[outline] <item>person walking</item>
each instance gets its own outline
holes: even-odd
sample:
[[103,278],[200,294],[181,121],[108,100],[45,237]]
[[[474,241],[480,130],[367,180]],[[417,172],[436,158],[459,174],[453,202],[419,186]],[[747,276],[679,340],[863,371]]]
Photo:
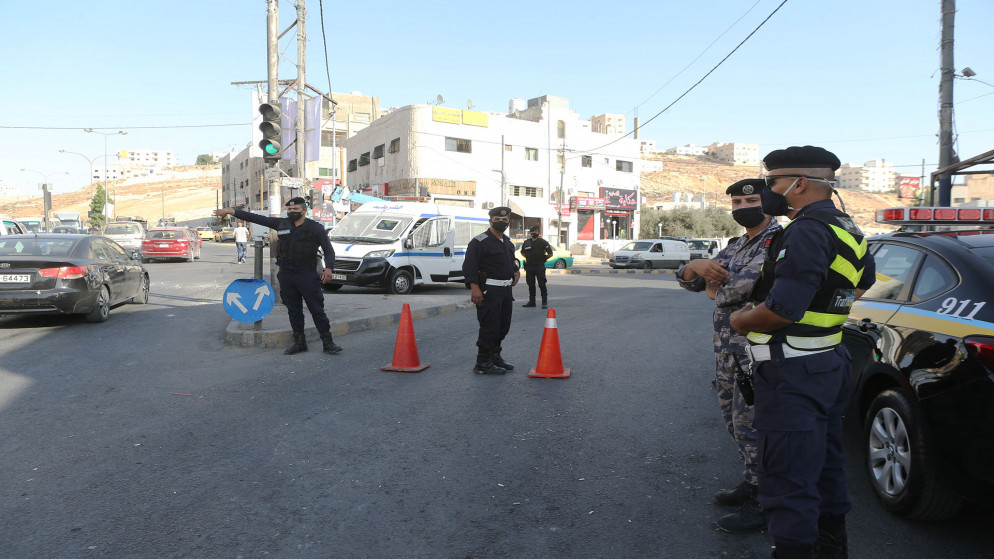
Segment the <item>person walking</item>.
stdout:
[[[280,298],[287,308],[294,342],[283,352],[288,356],[308,350],[305,337],[303,307],[305,303],[320,335],[325,353],[334,354],[344,349],[335,343],[330,332],[330,322],[324,310],[324,299],[321,284],[330,280],[336,254],[321,223],[305,218],[306,202],[303,197],[294,197],[285,204],[287,217],[268,217],[241,210],[226,208],[216,210],[214,215],[221,217],[232,215],[240,220],[256,223],[276,230],[278,238],[276,245]],[[323,250],[324,268],[322,274],[317,274],[318,249]]]
[[530,238],[525,240],[520,249],[525,261],[524,266],[529,294],[528,302],[522,307],[536,307],[536,281],[541,295],[541,308],[546,309],[548,305],[548,298],[546,268],[545,263],[553,254],[553,250],[548,242],[540,236],[540,228],[537,224],[530,228]]
[[842,442],[842,415],[848,401],[852,359],[842,343],[842,327],[854,302],[875,282],[875,265],[862,232],[845,212],[836,208],[830,197],[836,192],[835,171],[841,166],[838,157],[821,147],[797,146],[771,152],[762,160],[767,170],[766,187],[761,193],[764,214],[789,217],[791,221],[768,244],[760,279],[752,298],[755,304],[736,311],[730,318],[730,325],[749,340],[755,392],[754,421],[758,444],[759,501],[765,511],[775,547],[772,557],[783,559],[829,559],[849,557],[844,515],[852,508],[847,493]]
[[711,259],[705,258],[693,260],[677,269],[676,277],[680,286],[691,291],[705,293],[717,302],[713,316],[716,371],[714,384],[718,391],[719,406],[728,432],[737,444],[740,459],[744,465],[743,480],[734,489],[721,489],[712,496],[716,504],[739,508],[736,512],[720,517],[716,523],[720,529],[736,534],[757,531],[766,527],[765,517],[757,499],[758,490],[756,433],[753,428],[753,407],[748,385],[742,390],[740,383],[748,382],[744,371],[749,369],[746,353],[747,339],[732,329],[729,322],[730,315],[748,303],[760,274],[766,241],[782,228],[775,218],[763,214],[760,193],[766,185],[764,179],[745,179],[730,185],[725,191],[731,198],[733,220],[746,229],[746,234],[731,241]]
[[514,245],[504,233],[509,225],[510,207],[495,207],[489,211],[490,228],[469,241],[462,269],[465,280],[471,291],[471,301],[476,305],[479,328],[477,343],[478,350],[474,373],[500,376],[515,368],[503,359],[501,344],[510,329],[513,301],[512,288],[520,278]]
[[244,263],[247,255],[247,245],[249,232],[245,225],[244,221],[239,221],[237,226],[233,231],[236,249],[237,263]]

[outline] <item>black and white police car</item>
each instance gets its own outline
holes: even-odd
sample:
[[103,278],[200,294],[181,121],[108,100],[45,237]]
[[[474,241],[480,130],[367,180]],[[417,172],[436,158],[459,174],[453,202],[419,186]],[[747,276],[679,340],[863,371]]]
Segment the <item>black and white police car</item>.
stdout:
[[844,330],[844,342],[853,357],[853,391],[848,416],[861,420],[861,445],[865,450],[865,467],[872,487],[883,507],[901,517],[934,520],[948,518],[959,511],[966,500],[990,503],[994,493],[994,208],[913,207],[878,210],[877,222],[903,226],[900,231],[867,239],[876,263],[876,284],[854,304]]

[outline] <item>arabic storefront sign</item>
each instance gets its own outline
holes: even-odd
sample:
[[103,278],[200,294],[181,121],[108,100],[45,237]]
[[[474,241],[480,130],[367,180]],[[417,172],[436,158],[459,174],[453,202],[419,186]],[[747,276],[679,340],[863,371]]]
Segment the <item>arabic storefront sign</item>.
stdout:
[[386,195],[393,196],[427,196],[428,194],[443,195],[476,196],[476,182],[429,178],[411,178],[392,181],[386,184]]
[[637,203],[638,199],[636,190],[612,188],[600,188],[601,197],[606,200],[605,207],[615,209],[637,209]]
[[574,209],[601,210],[605,208],[606,202],[605,198],[583,197],[575,196],[569,198],[570,207]]

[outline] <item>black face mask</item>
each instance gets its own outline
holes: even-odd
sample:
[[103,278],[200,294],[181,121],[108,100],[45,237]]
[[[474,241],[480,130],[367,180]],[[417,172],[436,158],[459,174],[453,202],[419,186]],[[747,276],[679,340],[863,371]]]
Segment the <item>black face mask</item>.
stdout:
[[298,221],[302,216],[303,218],[303,213],[301,212],[294,212],[288,211],[287,214],[287,218],[294,222]]
[[539,236],[540,235],[536,232],[531,233],[531,235],[532,239],[537,239]]
[[501,233],[502,233],[509,227],[509,222],[501,221],[491,221],[491,225],[493,229]]
[[754,207],[739,208],[732,211],[732,217],[738,224],[748,229],[758,226],[766,217],[761,206],[752,206]]
[[790,207],[787,201],[786,196],[794,187],[800,179],[796,178],[788,189],[782,194],[774,192],[768,187],[761,190],[760,193],[763,212],[768,215],[775,216],[786,216],[789,210],[796,209]]

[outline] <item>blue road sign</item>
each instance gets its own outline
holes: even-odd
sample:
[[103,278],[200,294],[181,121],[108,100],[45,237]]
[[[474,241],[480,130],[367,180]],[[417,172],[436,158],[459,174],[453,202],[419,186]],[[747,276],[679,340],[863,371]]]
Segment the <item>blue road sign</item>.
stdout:
[[259,279],[239,279],[233,281],[226,289],[223,296],[223,305],[226,312],[235,320],[242,322],[256,322],[271,312],[275,302],[275,297],[273,289],[266,281]]

